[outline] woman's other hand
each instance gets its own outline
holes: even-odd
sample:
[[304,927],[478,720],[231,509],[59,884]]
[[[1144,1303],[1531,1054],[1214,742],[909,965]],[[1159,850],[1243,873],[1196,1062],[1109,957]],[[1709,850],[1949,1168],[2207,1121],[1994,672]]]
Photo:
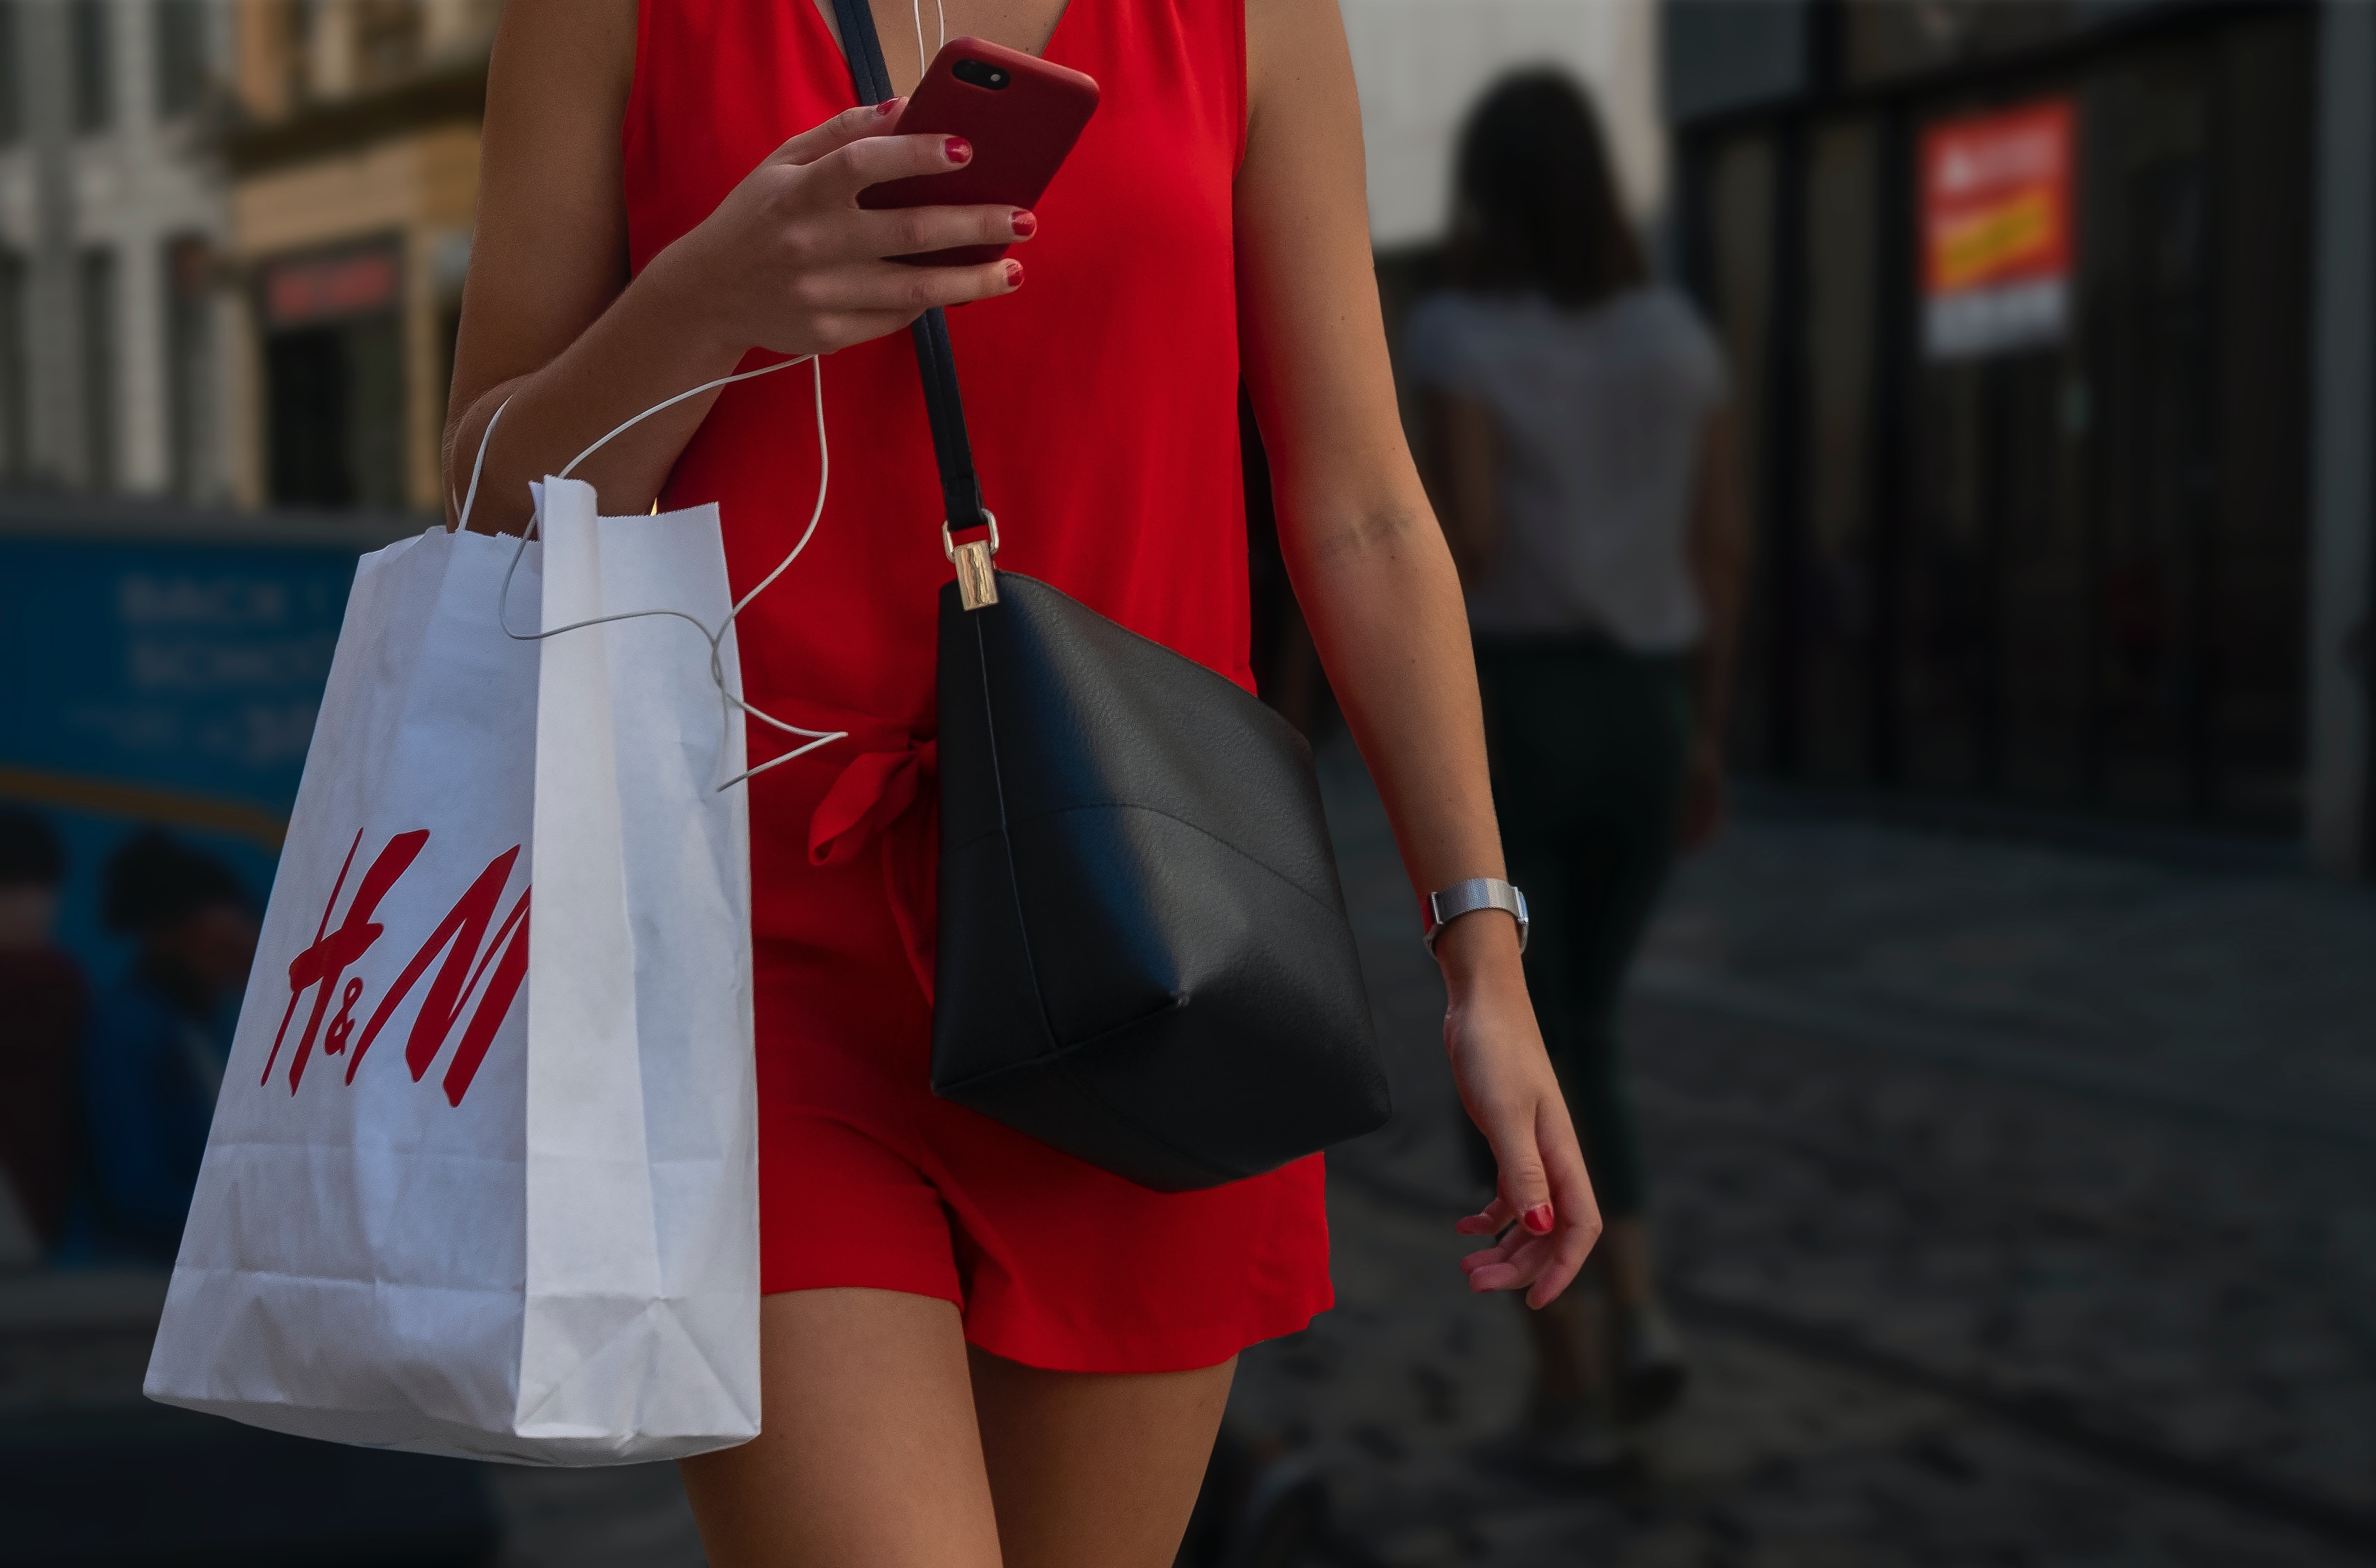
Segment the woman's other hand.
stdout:
[[885,259],[961,246],[1027,242],[1038,227],[1033,214],[1005,205],[935,206],[872,210],[858,206],[859,192],[886,181],[953,172],[971,160],[972,149],[961,137],[885,135],[903,100],[850,109],[786,142],[751,172],[704,221],[661,253],[647,271],[678,301],[683,321],[729,350],[756,347],[791,356],[829,352],[897,331],[930,309],[1011,293],[1022,285],[1024,268],[1012,257],[969,266],[915,266]]
[[1491,916],[1471,915],[1444,927],[1437,945],[1451,997],[1443,1033],[1464,1106],[1492,1147],[1498,1171],[1497,1195],[1485,1210],[1457,1222],[1461,1234],[1497,1236],[1495,1243],[1461,1260],[1472,1291],[1524,1290],[1529,1307],[1542,1308],[1563,1292],[1581,1268],[1603,1226],[1578,1142],[1524,986],[1514,924]]

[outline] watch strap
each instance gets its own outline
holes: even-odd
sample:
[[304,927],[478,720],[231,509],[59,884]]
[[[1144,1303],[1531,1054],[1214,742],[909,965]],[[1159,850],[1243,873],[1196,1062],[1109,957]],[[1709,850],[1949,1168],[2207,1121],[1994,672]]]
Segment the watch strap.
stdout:
[[1529,916],[1523,893],[1512,884],[1500,878],[1480,877],[1468,879],[1440,891],[1429,894],[1422,902],[1423,939],[1432,952],[1443,927],[1462,915],[1496,908],[1511,914],[1517,922],[1521,954],[1525,951],[1529,932]]

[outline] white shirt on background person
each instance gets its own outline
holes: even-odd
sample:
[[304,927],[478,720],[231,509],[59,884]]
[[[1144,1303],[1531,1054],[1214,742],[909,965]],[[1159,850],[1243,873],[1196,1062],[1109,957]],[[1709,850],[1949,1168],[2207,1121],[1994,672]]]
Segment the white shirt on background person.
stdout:
[[1701,641],[1706,618],[1686,561],[1686,541],[1705,421],[1728,397],[1721,350],[1689,303],[1671,288],[1649,286],[1628,291],[1583,310],[1564,308],[1538,294],[1434,293],[1415,307],[1405,335],[1409,373],[1420,386],[1472,397],[1489,408],[1503,441],[1499,489],[1503,517],[1498,546],[1467,597],[1473,629],[1488,636],[1534,637],[1598,633],[1631,651],[1651,655],[1684,651]]

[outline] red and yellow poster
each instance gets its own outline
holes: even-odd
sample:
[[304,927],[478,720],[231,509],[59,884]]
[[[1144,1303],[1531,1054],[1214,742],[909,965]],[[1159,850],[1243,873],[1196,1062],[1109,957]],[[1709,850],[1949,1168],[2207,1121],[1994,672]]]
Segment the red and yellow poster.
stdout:
[[2026,348],[2060,339],[2067,325],[2074,248],[2072,229],[2076,113],[2070,100],[2057,98],[2002,112],[1934,124],[1924,132],[1921,152],[1921,210],[1926,350],[1932,359],[1953,359]]

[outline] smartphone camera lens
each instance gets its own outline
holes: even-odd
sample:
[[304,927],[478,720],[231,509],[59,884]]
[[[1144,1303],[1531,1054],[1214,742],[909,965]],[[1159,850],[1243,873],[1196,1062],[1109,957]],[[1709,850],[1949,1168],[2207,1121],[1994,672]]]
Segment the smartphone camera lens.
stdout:
[[953,73],[959,80],[990,89],[1003,89],[1010,84],[1011,77],[1005,70],[979,60],[960,59],[953,66]]

